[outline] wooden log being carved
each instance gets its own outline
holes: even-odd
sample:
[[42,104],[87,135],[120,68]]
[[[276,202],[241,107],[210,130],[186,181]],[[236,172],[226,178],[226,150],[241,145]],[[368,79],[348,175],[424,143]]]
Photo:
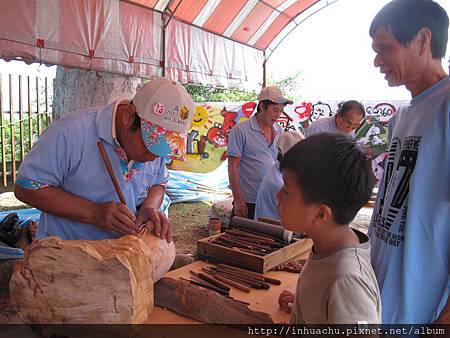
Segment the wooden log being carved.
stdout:
[[248,306],[244,304],[221,295],[214,291],[190,284],[188,281],[169,277],[165,277],[155,284],[155,305],[169,309],[184,316],[206,323],[233,324],[272,324],[273,320],[269,314],[262,312],[251,310]]
[[161,279],[167,271],[169,271],[175,259],[176,254],[176,250],[173,241],[169,243],[164,239],[159,238],[154,235],[153,231],[148,230],[148,231],[138,234],[137,237],[141,239],[147,246],[151,253],[151,259],[153,271],[153,279],[154,283]]
[[[49,237],[36,242],[25,251],[25,259],[16,265],[10,284],[10,294],[11,302],[24,322],[33,323],[141,323],[147,320],[149,314],[153,308],[153,283],[151,257],[153,248],[158,253],[154,264],[160,264],[163,260],[164,254],[159,252],[157,243],[161,243],[160,240],[152,242],[151,237],[142,240],[134,236],[125,236],[118,239],[93,241],[71,240],[64,241],[56,237]],[[162,272],[157,270],[158,275]]]

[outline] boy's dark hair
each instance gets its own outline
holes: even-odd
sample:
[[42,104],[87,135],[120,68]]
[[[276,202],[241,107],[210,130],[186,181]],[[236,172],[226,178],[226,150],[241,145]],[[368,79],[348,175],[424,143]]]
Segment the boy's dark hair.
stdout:
[[356,215],[359,209],[367,203],[371,195],[375,180],[372,170],[370,161],[354,141],[347,136],[339,134],[323,133],[309,137],[293,146],[284,156],[280,165],[280,170],[288,169],[295,172],[297,183],[301,190],[305,203],[322,203],[327,205],[332,209],[333,219],[336,223],[345,225],[350,223]]
[[394,36],[402,45],[407,46],[422,28],[429,28],[432,34],[431,43],[431,51],[434,59],[442,59],[446,53],[448,38],[449,17],[443,8],[437,3],[431,0],[394,0],[382,8],[375,17],[372,22],[370,27],[369,34],[373,38],[378,28],[384,27],[394,35]]
[[356,108],[357,109],[361,112],[363,119],[365,116],[365,111],[364,106],[358,101],[354,100],[350,100],[348,101],[342,102],[338,104],[338,109],[337,113],[343,116],[345,116],[349,110]]

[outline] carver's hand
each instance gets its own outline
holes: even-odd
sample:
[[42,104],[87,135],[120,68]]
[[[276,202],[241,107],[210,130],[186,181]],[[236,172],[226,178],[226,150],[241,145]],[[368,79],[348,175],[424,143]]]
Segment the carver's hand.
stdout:
[[247,206],[245,201],[242,199],[235,199],[234,202],[234,212],[236,216],[242,217],[246,218],[248,214]]
[[282,311],[289,313],[291,313],[292,307],[292,303],[293,303],[295,299],[295,295],[291,292],[287,290],[284,290],[280,295],[278,299],[278,303]]
[[172,226],[167,217],[164,213],[155,208],[148,206],[142,205],[137,214],[135,222],[136,227],[140,227],[143,224],[149,222],[153,223],[155,231],[156,236],[161,237],[159,238],[166,239],[169,244],[172,240]]
[[105,203],[98,203],[94,205],[93,212],[93,223],[100,228],[107,230],[116,232],[122,235],[127,235],[134,234],[136,231],[135,222],[136,218],[134,214],[130,211],[126,205],[120,203],[114,202],[107,202]]

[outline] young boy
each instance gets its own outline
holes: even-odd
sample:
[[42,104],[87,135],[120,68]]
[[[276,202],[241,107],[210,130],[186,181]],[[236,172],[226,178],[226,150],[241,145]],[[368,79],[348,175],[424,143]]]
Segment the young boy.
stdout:
[[285,291],[280,295],[279,302],[281,308],[289,313],[288,304],[294,302],[291,318],[291,323],[306,324],[340,324],[381,323],[381,306],[376,278],[370,263],[370,247],[368,237],[360,232],[352,229],[348,226],[360,208],[368,201],[372,191],[374,181],[370,162],[358,147],[354,141],[343,135],[323,133],[308,137],[297,144],[286,153],[280,165],[283,175],[284,185],[277,195],[282,224],[287,229],[298,232],[305,232],[314,242],[313,251],[299,278],[295,297],[291,292]]

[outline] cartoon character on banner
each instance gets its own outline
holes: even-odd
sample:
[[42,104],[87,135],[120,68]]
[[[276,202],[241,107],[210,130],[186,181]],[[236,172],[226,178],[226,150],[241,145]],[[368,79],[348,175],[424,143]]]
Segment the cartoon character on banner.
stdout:
[[196,110],[193,118],[191,127],[193,128],[197,128],[199,129],[203,127],[207,128],[206,124],[208,121],[208,114],[207,110],[205,106],[196,106]]
[[296,114],[294,120],[297,125],[298,123],[298,130],[302,132],[308,127],[309,123],[308,121],[312,113],[313,107],[311,102],[302,102],[302,103],[294,108],[294,113]]
[[384,133],[386,129],[385,128],[380,121],[371,119],[369,118],[370,119],[366,119],[366,123],[370,126],[369,128],[362,137],[358,137],[358,142],[363,145],[365,145],[370,144],[375,146],[380,145],[385,145],[386,143],[380,136]]
[[196,111],[192,121],[191,129],[188,134],[187,141],[187,149],[186,153],[193,155],[200,155],[201,158],[206,159],[210,156],[205,150],[206,143],[206,139],[207,139],[205,135],[200,135],[200,139],[196,139],[198,135],[199,137],[200,129],[207,129],[208,117],[209,117],[208,112],[205,106],[196,106]]
[[227,111],[225,106],[222,110],[220,114],[224,117],[223,124],[216,122],[213,127],[208,130],[207,136],[207,140],[214,146],[219,148],[227,146],[228,140],[228,135],[231,129],[236,123],[240,122],[249,118],[253,112],[257,104],[253,102],[247,102],[241,107],[236,111]]
[[244,121],[251,117],[256,107],[256,103],[251,101],[244,104],[236,110],[237,115],[234,120],[235,125],[236,124],[240,122]]
[[310,124],[311,124],[318,120],[319,118],[324,117],[328,117],[333,115],[333,113],[329,105],[325,103],[319,102],[317,103],[312,106],[313,110],[311,115],[309,119]]

